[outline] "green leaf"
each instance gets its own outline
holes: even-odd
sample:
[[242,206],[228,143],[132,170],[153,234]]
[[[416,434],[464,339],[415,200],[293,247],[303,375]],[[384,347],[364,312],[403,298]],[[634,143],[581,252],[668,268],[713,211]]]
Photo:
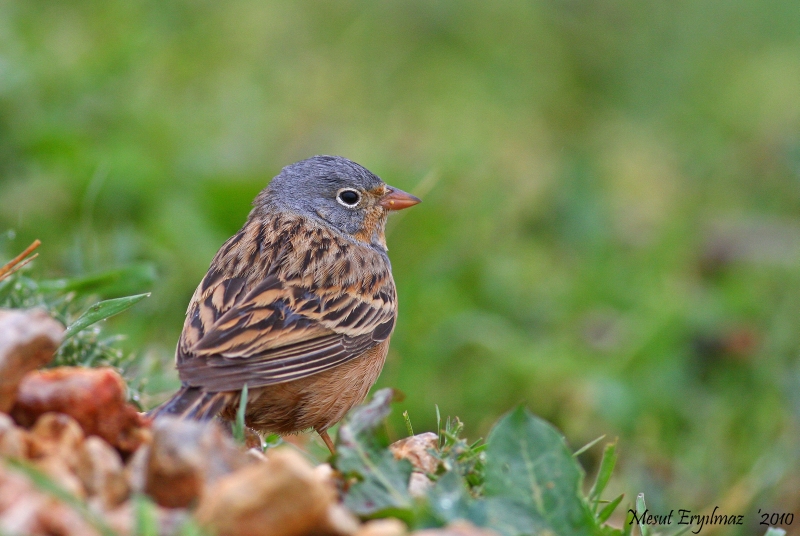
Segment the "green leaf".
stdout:
[[606,505],[600,512],[597,516],[598,523],[604,523],[613,513],[624,497],[624,493],[623,493]]
[[575,460],[562,435],[549,424],[520,407],[503,417],[495,426],[487,439],[485,496],[489,499],[501,498],[517,507],[520,515],[525,517],[514,523],[521,529],[519,533],[534,534],[549,532],[558,535],[590,535],[595,533],[595,522],[588,505],[580,493],[584,474]]
[[438,523],[445,525],[458,519],[466,519],[478,526],[485,526],[486,516],[484,501],[479,501],[472,499],[462,476],[456,471],[448,471],[435,484],[428,496],[429,507]]
[[115,315],[129,308],[143,299],[150,296],[150,293],[136,295],[102,301],[92,306],[85,312],[72,324],[67,329],[65,333],[64,340],[68,339],[84,329],[100,321]]
[[344,423],[339,428],[336,455],[333,460],[333,465],[348,479],[356,479],[345,495],[344,503],[351,511],[363,517],[377,517],[394,516],[409,521],[412,515],[413,501],[407,489],[412,467],[408,460],[396,460],[390,451],[379,441],[377,432],[381,429],[385,418],[390,412],[390,405],[393,394],[392,389],[383,389],[376,392],[370,402],[353,410]]
[[246,383],[241,390],[240,397],[239,406],[237,410],[235,423],[234,421],[233,433],[235,440],[240,444],[245,444],[245,416],[248,397],[248,387]]
[[596,513],[600,498],[613,472],[617,460],[616,445],[616,441],[606,445],[603,454],[597,476],[588,496],[589,501],[593,503],[593,511]]
[[489,528],[504,536],[516,536],[530,533],[531,520],[525,506],[504,497],[473,498],[469,492],[464,479],[457,471],[450,471],[441,477],[428,496],[428,506],[436,523],[443,526],[458,520],[466,520],[479,527]]
[[774,527],[769,527],[766,532],[764,536],[785,536],[787,532],[783,529]]
[[340,438],[344,435],[354,438],[363,440],[374,439],[374,431],[382,425],[387,416],[391,413],[391,409],[390,405],[394,397],[394,391],[389,388],[381,389],[374,393],[370,401],[356,408],[347,416],[346,423],[346,427],[342,426],[339,431]]
[[530,533],[531,521],[530,516],[525,507],[510,499],[500,497],[480,498],[475,498],[470,494],[464,478],[456,471],[451,471],[442,476],[428,495],[428,507],[433,520],[433,524],[437,526],[445,526],[457,520],[466,520],[479,527],[489,528],[503,536],[516,536]]
[[103,295],[118,295],[136,291],[152,284],[156,278],[156,271],[154,265],[149,263],[144,263],[80,277],[39,281],[37,285],[41,292],[76,292],[81,294],[96,293]]

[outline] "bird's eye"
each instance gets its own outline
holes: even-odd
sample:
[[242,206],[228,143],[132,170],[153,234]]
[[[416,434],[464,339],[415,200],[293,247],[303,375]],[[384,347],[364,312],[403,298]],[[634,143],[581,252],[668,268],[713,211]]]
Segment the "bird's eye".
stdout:
[[338,192],[337,197],[337,201],[341,204],[349,208],[355,207],[359,202],[361,198],[361,194],[357,191],[352,189],[343,189]]

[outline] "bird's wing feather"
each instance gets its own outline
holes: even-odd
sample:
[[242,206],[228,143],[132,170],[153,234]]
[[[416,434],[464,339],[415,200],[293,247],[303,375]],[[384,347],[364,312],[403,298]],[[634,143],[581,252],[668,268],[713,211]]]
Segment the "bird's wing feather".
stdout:
[[[183,383],[192,386],[200,386],[210,391],[240,390],[246,383],[250,388],[295,380],[325,371],[349,361],[389,337],[394,326],[396,307],[394,284],[388,266],[384,269],[372,270],[356,281],[329,279],[326,285],[305,277],[288,278],[278,270],[274,270],[248,291],[248,278],[244,276],[226,277],[210,272],[199,288],[190,307],[178,351],[178,370]],[[323,262],[327,255],[318,258]]]

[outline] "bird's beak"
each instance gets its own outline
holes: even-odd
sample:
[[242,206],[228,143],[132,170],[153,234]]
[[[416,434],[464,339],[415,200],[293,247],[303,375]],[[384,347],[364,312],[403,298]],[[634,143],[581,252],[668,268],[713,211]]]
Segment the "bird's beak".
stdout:
[[415,196],[391,186],[386,186],[386,193],[381,199],[378,204],[388,210],[392,211],[404,209],[415,205],[421,202],[421,200]]

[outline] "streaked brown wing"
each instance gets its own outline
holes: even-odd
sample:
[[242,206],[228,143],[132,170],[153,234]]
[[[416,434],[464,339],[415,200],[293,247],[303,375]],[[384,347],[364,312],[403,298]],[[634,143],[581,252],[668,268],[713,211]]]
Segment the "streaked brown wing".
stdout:
[[258,387],[282,383],[307,377],[331,369],[359,356],[378,343],[368,335],[357,338],[340,337],[315,340],[315,344],[307,346],[299,345],[291,350],[294,355],[290,357],[273,358],[268,354],[257,356],[244,362],[221,357],[213,357],[200,364],[197,360],[187,360],[180,370],[181,379],[187,384],[193,386],[200,386],[209,391],[231,391],[240,389],[246,384],[250,387]]
[[361,355],[364,351],[386,340],[391,335],[395,319],[395,298],[393,281],[387,271],[379,276],[372,276],[354,286],[333,285],[324,289],[303,285],[300,280],[285,283],[276,275],[269,275],[251,291],[245,294],[245,280],[237,277],[214,281],[193,304],[179,345],[178,368],[182,381],[191,386],[200,386],[211,391],[240,390],[245,383],[252,388],[295,380],[328,370]]

